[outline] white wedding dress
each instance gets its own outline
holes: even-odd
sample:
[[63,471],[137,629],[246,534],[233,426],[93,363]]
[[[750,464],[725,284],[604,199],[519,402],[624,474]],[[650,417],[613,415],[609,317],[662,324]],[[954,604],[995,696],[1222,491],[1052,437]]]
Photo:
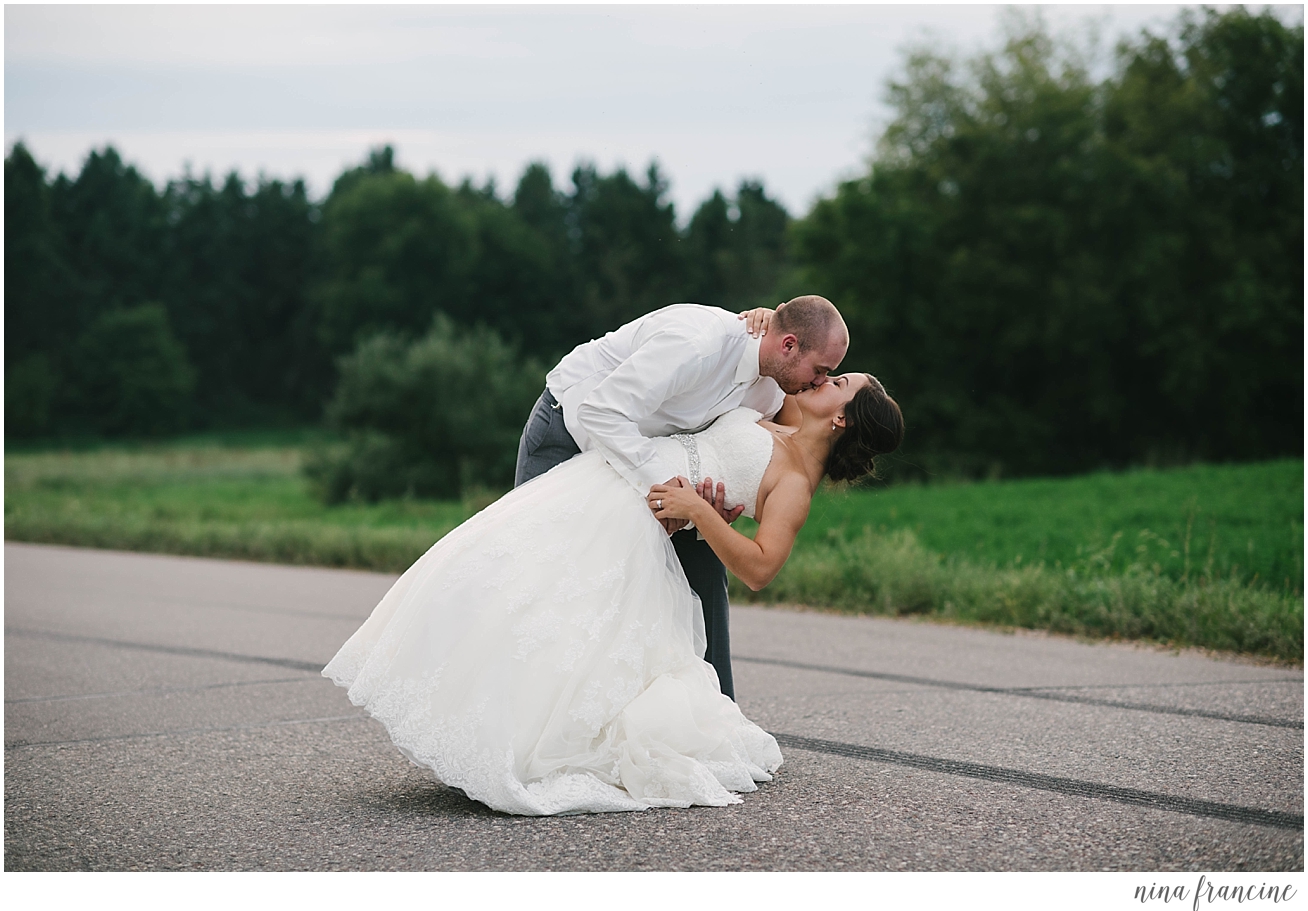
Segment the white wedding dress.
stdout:
[[[588,451],[514,490],[435,543],[398,581],[322,672],[387,728],[402,753],[446,783],[499,811],[530,816],[740,803],[734,792],[751,791],[783,762],[777,743],[721,693],[713,668],[704,661],[703,617],[668,537],[638,493],[595,452]],[[725,483],[727,494],[752,517],[758,488],[772,454],[772,435],[757,424],[759,413],[740,408],[723,416],[702,433],[654,440],[662,457],[693,481],[704,475]]]

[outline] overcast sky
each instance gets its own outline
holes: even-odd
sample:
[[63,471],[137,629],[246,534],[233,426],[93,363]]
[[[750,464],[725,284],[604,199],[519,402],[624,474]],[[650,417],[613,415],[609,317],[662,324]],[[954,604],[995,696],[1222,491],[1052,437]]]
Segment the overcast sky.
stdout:
[[[654,157],[660,162],[682,219],[715,187],[733,188],[742,177],[758,177],[795,214],[862,165],[887,114],[881,100],[885,82],[901,65],[903,48],[917,42],[969,52],[996,45],[1004,8],[995,6],[201,6],[5,5],[5,149],[20,137],[45,167],[75,173],[89,149],[109,143],[158,183],[191,170],[306,177],[314,194],[324,193],[335,176],[380,143],[394,143],[400,165],[422,175],[433,169],[448,181],[495,176],[502,192],[510,192],[526,162],[545,159],[562,185],[578,159],[594,160],[605,172],[620,163],[641,172]],[[1158,28],[1176,18],[1177,6],[1041,6],[1054,31],[1081,36],[1097,24],[1104,48],[1145,26]]]

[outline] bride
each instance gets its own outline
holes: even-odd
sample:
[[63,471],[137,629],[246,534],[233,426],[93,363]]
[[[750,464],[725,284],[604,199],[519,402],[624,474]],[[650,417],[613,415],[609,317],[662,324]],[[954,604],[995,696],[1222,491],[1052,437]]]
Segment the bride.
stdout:
[[[322,672],[385,726],[401,753],[451,786],[499,811],[530,816],[740,803],[736,792],[754,791],[783,761],[776,742],[721,693],[713,667],[704,661],[703,616],[660,519],[690,519],[728,569],[755,591],[770,583],[787,559],[821,479],[849,480],[873,471],[875,456],[897,449],[904,431],[899,407],[871,375],[852,373],[788,398],[775,424],[744,408],[728,413],[699,433],[654,439],[660,455],[681,469],[683,487],[655,486],[646,500],[593,450],[579,455],[509,493],[437,542],[399,580]],[[739,505],[760,524],[753,540],[733,530],[698,490],[715,479],[725,485],[729,509]]]

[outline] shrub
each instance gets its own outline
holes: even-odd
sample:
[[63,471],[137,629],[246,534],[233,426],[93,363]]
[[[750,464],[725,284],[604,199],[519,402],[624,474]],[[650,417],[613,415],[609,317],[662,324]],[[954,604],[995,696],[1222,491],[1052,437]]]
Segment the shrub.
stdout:
[[178,429],[183,424],[196,377],[184,350],[172,332],[164,308],[156,303],[106,312],[89,325],[76,342],[70,370],[74,409],[93,430],[106,435],[157,435]]
[[461,329],[439,313],[426,337],[410,342],[395,334],[381,333],[361,343],[353,354],[340,359],[340,381],[326,416],[332,427],[346,436],[345,446],[317,451],[306,464],[306,471],[328,504],[356,498],[370,501],[399,496],[450,498],[480,487],[507,487],[512,483],[518,438],[533,402],[543,388],[544,370],[533,360],[524,361],[494,331],[486,328]]
[[5,433],[16,438],[37,436],[46,431],[49,425],[51,401],[56,387],[56,378],[46,355],[38,353],[7,367],[5,374]]

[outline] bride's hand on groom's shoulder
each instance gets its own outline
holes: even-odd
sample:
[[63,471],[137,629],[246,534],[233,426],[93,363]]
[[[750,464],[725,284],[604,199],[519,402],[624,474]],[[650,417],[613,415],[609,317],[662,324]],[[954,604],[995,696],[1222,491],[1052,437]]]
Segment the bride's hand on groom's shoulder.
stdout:
[[741,312],[738,317],[746,322],[746,332],[753,337],[760,337],[766,334],[769,328],[775,311],[767,308],[757,308]]

